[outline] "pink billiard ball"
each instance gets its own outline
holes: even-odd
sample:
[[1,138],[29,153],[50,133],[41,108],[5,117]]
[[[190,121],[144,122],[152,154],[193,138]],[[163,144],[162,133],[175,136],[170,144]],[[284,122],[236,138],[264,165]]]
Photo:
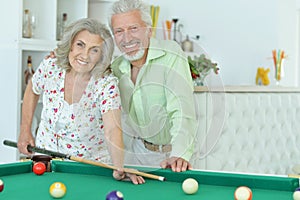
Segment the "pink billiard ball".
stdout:
[[4,184],[2,180],[0,178],[0,192],[2,192],[4,188]]

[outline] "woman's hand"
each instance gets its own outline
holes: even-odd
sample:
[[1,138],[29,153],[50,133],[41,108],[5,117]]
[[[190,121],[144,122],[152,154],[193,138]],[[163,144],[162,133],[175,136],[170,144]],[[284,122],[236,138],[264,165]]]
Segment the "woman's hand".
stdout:
[[125,181],[130,181],[134,184],[144,184],[145,182],[144,178],[142,176],[138,176],[135,174],[123,172],[125,171],[122,169],[118,169],[120,170],[114,170],[113,172],[113,176],[116,180]]
[[28,145],[35,146],[34,138],[33,137],[31,133],[32,132],[27,133],[23,132],[21,132],[19,137],[17,145],[20,152],[21,153],[27,155],[31,155],[32,153],[33,152],[29,152],[27,148]]

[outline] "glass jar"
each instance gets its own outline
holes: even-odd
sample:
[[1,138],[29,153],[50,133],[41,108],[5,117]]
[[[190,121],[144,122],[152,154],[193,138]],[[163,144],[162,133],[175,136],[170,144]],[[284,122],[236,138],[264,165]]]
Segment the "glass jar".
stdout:
[[26,38],[31,38],[32,36],[32,28],[31,19],[31,15],[28,9],[26,9],[24,10],[23,25],[23,37]]

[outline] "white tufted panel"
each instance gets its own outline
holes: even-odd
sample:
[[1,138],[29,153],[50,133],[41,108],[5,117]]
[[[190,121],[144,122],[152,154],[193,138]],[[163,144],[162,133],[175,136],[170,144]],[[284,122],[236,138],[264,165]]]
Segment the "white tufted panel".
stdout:
[[[300,162],[300,93],[237,93],[207,92],[205,93],[195,93],[196,101],[202,101],[206,97],[206,116],[201,117],[201,113],[199,120],[203,120],[206,122],[205,128],[199,127],[198,134],[197,148],[198,152],[195,156],[194,167],[202,169],[257,173],[280,174],[287,174],[292,173],[292,167]],[[200,144],[200,140],[205,141],[205,145]],[[198,114],[203,110],[197,110]]]

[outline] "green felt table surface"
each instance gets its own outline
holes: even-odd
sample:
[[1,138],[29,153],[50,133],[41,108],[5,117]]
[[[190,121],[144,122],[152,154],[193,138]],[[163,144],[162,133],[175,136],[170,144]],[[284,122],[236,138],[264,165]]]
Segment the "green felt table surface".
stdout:
[[[183,200],[234,200],[233,193],[238,186],[245,185],[251,188],[253,193],[253,200],[292,200],[293,191],[299,186],[299,179],[293,178],[265,175],[241,174],[191,170],[186,172],[178,173],[173,172],[168,169],[138,168],[139,170],[157,175],[164,176],[167,180],[163,182],[151,179],[146,179],[146,183],[141,185],[134,185],[130,182],[117,181],[112,178],[112,170],[80,163],[65,161],[52,161],[51,168],[52,172],[47,172],[39,176],[32,172],[32,161],[23,162],[4,164],[0,165],[0,178],[4,183],[4,189],[0,194],[0,200],[36,200],[34,199],[44,200],[53,199],[49,193],[49,187],[54,182],[63,182],[67,188],[67,193],[62,199],[76,200],[83,199],[87,200],[98,199],[105,199],[107,193],[113,190],[118,190],[122,192],[125,200],[150,200],[159,199],[166,200],[170,199]],[[195,178],[199,184],[199,189],[197,193],[192,195],[188,195],[184,193],[181,187],[183,180],[190,177]]]

